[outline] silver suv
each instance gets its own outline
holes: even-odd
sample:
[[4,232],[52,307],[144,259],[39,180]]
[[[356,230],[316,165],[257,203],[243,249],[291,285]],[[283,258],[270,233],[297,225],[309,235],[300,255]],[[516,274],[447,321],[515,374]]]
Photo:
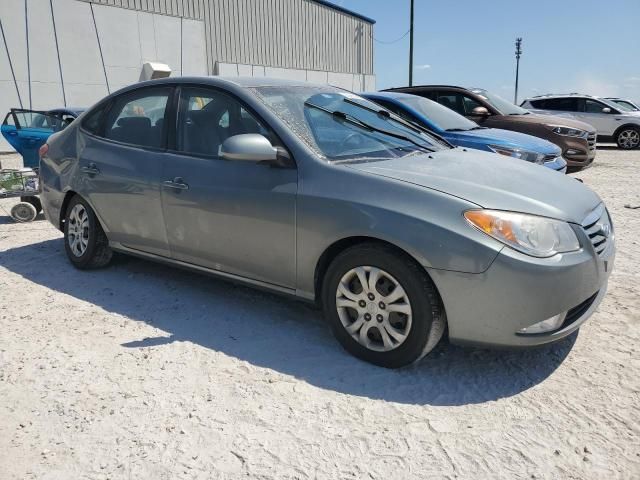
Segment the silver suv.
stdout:
[[598,142],[615,141],[620,149],[632,149],[640,147],[640,112],[633,112],[626,110],[611,100],[587,95],[572,93],[573,94],[537,96],[524,101],[521,106],[536,113],[551,114],[558,116],[568,116],[592,125],[597,130]]

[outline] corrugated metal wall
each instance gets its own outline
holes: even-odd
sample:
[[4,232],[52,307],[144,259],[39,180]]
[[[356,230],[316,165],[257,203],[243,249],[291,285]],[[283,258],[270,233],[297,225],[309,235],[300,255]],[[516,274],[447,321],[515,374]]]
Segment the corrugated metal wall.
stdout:
[[185,18],[203,20],[204,4],[209,0],[80,0],[90,3],[126,8],[155,13],[182,17]]
[[362,19],[311,0],[81,0],[87,2],[204,20],[206,41],[208,70],[210,74],[215,73],[216,62],[258,65],[295,69],[364,74],[373,74],[373,53],[372,24]]
[[373,53],[372,24],[361,19],[310,0],[205,0],[204,16],[207,44],[209,71],[213,73],[216,61],[222,62],[351,73],[373,74]]

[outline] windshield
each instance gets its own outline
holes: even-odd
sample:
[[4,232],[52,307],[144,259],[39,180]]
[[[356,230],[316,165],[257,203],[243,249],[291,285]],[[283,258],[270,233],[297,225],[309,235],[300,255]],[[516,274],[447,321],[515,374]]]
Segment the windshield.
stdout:
[[638,111],[638,108],[637,108],[630,102],[623,100],[615,99],[617,100],[610,100],[610,104],[611,103],[615,104],[616,108],[617,108],[624,111]]
[[520,115],[531,114],[528,111],[492,93],[482,89],[473,89],[472,92],[480,96],[493,106],[497,110],[503,115]]
[[422,97],[414,96],[404,96],[396,98],[399,102],[411,108],[424,116],[442,130],[451,131],[465,131],[480,128],[477,124],[452,110],[438,103]]
[[[388,114],[383,108],[357,95],[328,86],[324,87],[306,86],[264,86],[251,89],[259,99],[287,124],[296,135],[320,155],[330,160],[340,161],[400,157],[419,152],[439,150],[445,148],[436,138],[408,125]],[[382,110],[384,114],[375,113]]]

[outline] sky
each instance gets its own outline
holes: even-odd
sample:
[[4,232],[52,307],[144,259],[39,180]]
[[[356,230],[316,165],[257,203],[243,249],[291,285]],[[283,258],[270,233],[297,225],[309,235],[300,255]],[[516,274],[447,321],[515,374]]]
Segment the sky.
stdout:
[[[521,36],[523,53],[520,61],[519,100],[540,94],[576,92],[601,96],[618,96],[640,101],[640,0],[415,0],[414,21],[414,84],[452,84],[470,87],[483,87],[513,101],[515,77],[515,38]],[[374,27],[374,60],[377,89],[408,85],[409,35],[392,44],[409,30],[409,0],[332,0],[337,4],[376,20]]]

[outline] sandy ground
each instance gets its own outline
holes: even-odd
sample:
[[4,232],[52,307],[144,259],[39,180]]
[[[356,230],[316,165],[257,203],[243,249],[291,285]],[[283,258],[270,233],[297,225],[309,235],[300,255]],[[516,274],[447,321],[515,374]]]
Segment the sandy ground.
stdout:
[[0,479],[95,479],[270,478],[384,479],[435,478],[640,479],[640,209],[626,209],[624,204],[640,205],[640,151],[629,153],[602,148],[595,166],[578,175],[607,201],[617,229],[618,255],[608,294],[595,316],[574,336],[553,346],[527,352],[497,352],[461,349],[444,343],[418,366],[393,372],[365,364],[343,352],[322,321],[319,313],[305,304],[132,258],[119,258],[111,268],[93,272],[74,271],[64,256],[61,234],[41,218],[30,224],[14,224],[6,214],[11,201],[0,201]]

